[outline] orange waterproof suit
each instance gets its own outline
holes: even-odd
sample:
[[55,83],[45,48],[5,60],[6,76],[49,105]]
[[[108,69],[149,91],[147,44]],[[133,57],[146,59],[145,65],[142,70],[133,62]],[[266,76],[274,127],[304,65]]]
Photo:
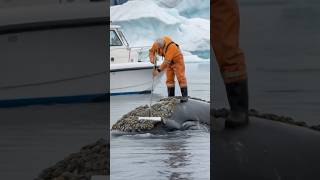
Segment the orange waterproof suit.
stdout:
[[179,83],[180,88],[188,87],[187,86],[187,81],[185,75],[185,68],[184,59],[180,49],[178,45],[172,41],[170,37],[166,36],[163,38],[165,42],[163,48],[158,47],[157,43],[156,42],[154,43],[149,51],[149,57],[152,63],[152,58],[153,60],[156,54],[157,54],[165,58],[159,69],[162,71],[166,69],[166,74],[167,78],[166,83],[167,87],[174,87],[175,85],[175,76],[177,76],[177,79]]
[[230,83],[240,81],[246,79],[246,71],[245,58],[243,53],[239,47],[239,40],[240,20],[239,9],[236,0],[211,0],[211,35],[213,47],[214,52],[222,75],[225,83]]

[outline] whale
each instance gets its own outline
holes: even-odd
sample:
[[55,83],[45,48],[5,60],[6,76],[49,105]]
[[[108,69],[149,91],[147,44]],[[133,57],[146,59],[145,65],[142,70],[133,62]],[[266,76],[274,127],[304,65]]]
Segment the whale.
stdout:
[[191,99],[191,98],[186,102],[177,104],[171,116],[167,119],[163,121],[163,128],[167,129],[168,130],[186,130],[190,129],[197,128],[199,124],[204,125],[209,127],[210,125],[210,103],[199,99]]
[[[136,133],[164,133],[177,130],[201,129],[206,128],[209,132],[210,122],[210,102],[205,101],[200,99],[193,98],[189,98],[187,102],[180,103],[180,97],[176,96],[178,97],[173,97],[161,99],[160,101],[153,106],[157,106],[160,110],[153,110],[158,112],[164,109],[163,108],[160,102],[175,101],[174,107],[170,107],[170,115],[164,118],[160,121],[146,121],[122,122],[121,118],[112,128],[111,131],[113,135],[118,134],[125,134],[125,132]],[[124,118],[141,116],[145,116],[138,113],[133,114],[138,109],[135,109],[124,116]],[[149,127],[151,123],[151,128],[144,129],[142,130],[138,128],[144,125]],[[140,126],[134,126],[138,124]],[[123,130],[125,129],[131,129],[129,130]],[[133,126],[131,127],[128,128],[128,126]],[[147,111],[147,108],[144,110]],[[125,126],[126,128],[122,128]]]
[[276,121],[272,121],[262,118],[250,116],[250,124],[244,127],[232,129],[224,128],[225,118],[214,118],[212,123],[210,136],[211,140],[211,179],[218,180],[222,179],[226,180],[233,179],[289,180],[294,179],[301,180],[306,179],[311,180],[319,179],[320,175],[320,132],[309,128]]

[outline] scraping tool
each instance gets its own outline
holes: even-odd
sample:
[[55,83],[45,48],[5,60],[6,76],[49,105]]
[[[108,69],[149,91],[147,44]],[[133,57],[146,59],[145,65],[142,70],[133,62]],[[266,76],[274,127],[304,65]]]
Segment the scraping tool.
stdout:
[[[150,97],[149,110],[149,117],[138,117],[138,120],[146,120],[157,121],[161,121],[161,117],[152,117],[151,114],[152,116],[151,110],[152,112],[152,100],[153,96],[154,84],[154,78],[156,77],[152,76],[152,82],[151,93]],[[154,67],[152,68],[156,69],[157,67],[157,58],[155,54],[154,63]]]

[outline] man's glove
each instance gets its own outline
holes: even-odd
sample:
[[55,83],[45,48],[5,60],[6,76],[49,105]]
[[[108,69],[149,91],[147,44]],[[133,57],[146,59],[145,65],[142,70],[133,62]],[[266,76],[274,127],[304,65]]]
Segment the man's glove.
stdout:
[[155,56],[156,56],[150,49],[149,52],[149,59],[152,64],[154,64]]
[[150,58],[149,58],[151,63],[154,64],[154,56],[150,56]]
[[160,74],[161,70],[158,68],[154,68],[152,73],[154,77]]

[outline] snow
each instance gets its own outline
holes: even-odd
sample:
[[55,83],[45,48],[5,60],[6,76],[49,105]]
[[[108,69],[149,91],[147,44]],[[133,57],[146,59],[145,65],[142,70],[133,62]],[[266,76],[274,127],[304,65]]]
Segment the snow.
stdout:
[[190,18],[193,17],[200,17],[209,19],[210,17],[210,0],[158,0],[157,3],[161,6],[163,6],[169,8],[176,8],[179,12],[182,15]]
[[113,24],[120,25],[130,45],[135,47],[144,46],[151,46],[154,40],[165,35],[170,36],[180,47],[183,51],[186,61],[200,61],[205,59],[198,57],[195,52],[208,52],[208,57],[210,50],[210,23],[209,16],[210,0],[201,0],[197,1],[191,0],[131,0],[124,4],[111,7],[111,20]]
[[169,9],[163,8],[159,6],[154,2],[149,0],[136,0],[134,1],[129,1],[126,3],[122,5],[116,6],[111,7],[111,17],[112,21],[122,21],[137,20],[145,18],[153,18],[158,19],[158,20],[168,24],[176,24],[180,22],[181,20],[177,10],[173,9]]

